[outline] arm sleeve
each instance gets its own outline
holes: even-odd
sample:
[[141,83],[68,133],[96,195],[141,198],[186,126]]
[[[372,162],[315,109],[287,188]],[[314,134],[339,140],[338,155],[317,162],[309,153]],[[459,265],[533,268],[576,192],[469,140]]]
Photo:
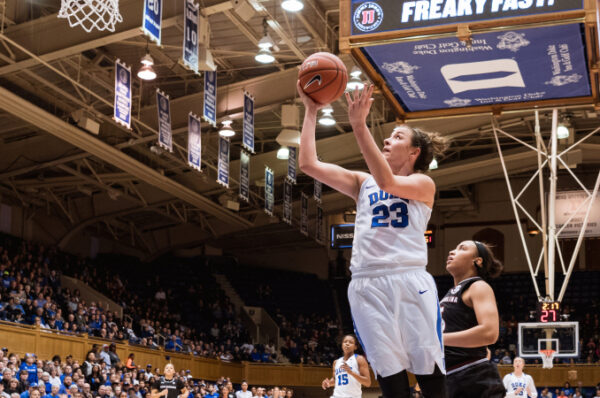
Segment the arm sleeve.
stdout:
[[537,390],[533,379],[529,374],[527,377],[528,381],[527,386],[527,394],[532,398],[537,398],[538,395]]

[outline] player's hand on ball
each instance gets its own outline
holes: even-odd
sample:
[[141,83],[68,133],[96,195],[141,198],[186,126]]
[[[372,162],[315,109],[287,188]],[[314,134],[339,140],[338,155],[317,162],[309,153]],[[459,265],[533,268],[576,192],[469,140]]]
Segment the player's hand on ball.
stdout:
[[324,379],[322,383],[322,388],[325,390],[330,387],[330,380],[328,379]]
[[371,96],[375,87],[372,84],[362,90],[355,89],[353,93],[347,92],[345,94],[348,104],[348,110],[349,120],[351,125],[358,125],[366,122],[366,119],[369,113],[373,100]]
[[315,111],[315,112],[322,108],[323,108],[327,105],[325,104],[321,104],[317,103],[310,98],[303,90],[299,79],[297,82],[297,90],[300,97],[304,104],[305,108],[305,109]]

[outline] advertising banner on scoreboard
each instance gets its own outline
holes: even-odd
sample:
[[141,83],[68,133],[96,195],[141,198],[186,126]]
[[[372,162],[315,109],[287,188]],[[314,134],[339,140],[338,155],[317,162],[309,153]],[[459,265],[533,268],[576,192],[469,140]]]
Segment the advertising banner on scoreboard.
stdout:
[[364,47],[363,52],[407,111],[419,111],[459,107],[466,107],[587,96],[591,95],[581,24],[564,25],[488,33],[474,34],[470,46],[456,38],[449,38],[406,42]]
[[316,228],[316,233],[315,238],[318,243],[325,243],[324,232],[324,217],[322,208],[319,204],[317,207]]
[[289,151],[288,162],[288,171],[287,178],[294,184],[296,184],[297,172],[297,151],[296,147],[294,147],[290,146],[289,148],[288,146]]
[[123,62],[122,64],[118,58],[115,63],[115,87],[114,110],[114,120],[118,123],[128,128],[129,129],[131,125],[131,109],[132,103],[131,80],[131,70]]
[[301,197],[301,212],[300,227],[300,231],[303,235],[308,236],[308,196],[302,192]]
[[273,215],[274,203],[274,177],[273,170],[268,167],[265,167],[265,212],[271,216]]
[[162,14],[162,10],[163,0],[144,0],[144,11],[142,29],[144,34],[148,36],[150,40],[154,41],[157,45],[161,45],[161,32]]
[[288,178],[284,182],[284,193],[283,216],[283,221],[289,225],[292,225],[292,183]]
[[313,196],[317,203],[321,203],[322,195],[322,183],[319,181],[315,179],[314,182],[314,192]]
[[245,149],[254,154],[254,98],[248,93],[244,91],[243,126],[243,139],[242,144]]
[[194,0],[185,0],[185,7],[184,30],[183,55],[183,64],[189,69],[198,74],[198,18],[199,6],[192,1]]
[[[564,191],[556,193],[555,212],[555,221],[557,232],[566,224],[567,224],[557,238],[577,238],[582,228],[585,215],[589,204],[589,200],[585,200],[590,196],[584,191]],[[595,198],[588,220],[584,234],[584,238],[595,237],[600,237],[600,194]]]
[[241,150],[240,155],[240,188],[239,195],[241,199],[248,203],[249,201],[249,172],[250,158],[250,154],[243,150]]
[[398,0],[353,0],[351,4],[351,34],[355,35],[438,26],[449,24],[475,22],[534,15],[583,9],[584,0],[439,0],[422,0],[418,1]]
[[172,135],[171,124],[170,105],[169,96],[157,89],[157,110],[158,116],[159,138],[158,142],[160,146],[169,151],[172,152]]
[[216,111],[217,97],[217,71],[204,71],[204,97],[203,118],[214,127],[216,127],[217,109]]
[[230,149],[230,144],[229,139],[223,137],[219,137],[219,146],[218,169],[218,175],[217,182],[227,188],[229,187],[229,171]]
[[188,162],[189,166],[201,172],[201,122],[199,118],[194,114],[191,111],[188,116]]

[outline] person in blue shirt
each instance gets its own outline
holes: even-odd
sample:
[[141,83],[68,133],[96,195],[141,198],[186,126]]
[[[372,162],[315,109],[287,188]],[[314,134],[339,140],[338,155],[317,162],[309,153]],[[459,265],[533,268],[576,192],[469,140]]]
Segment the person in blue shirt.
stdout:
[[251,361],[254,362],[260,362],[262,357],[260,353],[258,352],[256,348],[255,348],[250,355]]
[[168,350],[181,351],[181,344],[180,346],[177,342],[177,336],[173,335],[169,341],[165,344],[165,349]]
[[37,383],[30,383],[28,389],[24,391],[20,394],[20,398],[30,398],[32,394],[33,391],[37,391],[38,393],[38,398],[39,398],[39,392]]
[[50,393],[46,394],[43,398],[59,398],[59,394],[60,386],[58,385],[51,385],[51,389]]

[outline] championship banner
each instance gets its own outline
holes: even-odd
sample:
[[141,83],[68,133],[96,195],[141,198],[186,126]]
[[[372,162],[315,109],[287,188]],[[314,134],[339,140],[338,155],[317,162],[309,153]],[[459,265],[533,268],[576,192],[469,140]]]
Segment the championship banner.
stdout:
[[296,180],[297,172],[296,170],[297,166],[297,151],[296,147],[294,147],[290,146],[289,148],[288,146],[289,151],[288,164],[288,172],[287,176],[290,181],[294,184],[296,184]]
[[[556,193],[555,212],[555,222],[557,231],[563,228],[562,232],[558,236],[558,238],[577,238],[583,227],[583,223],[590,199],[588,194],[584,191],[564,191]],[[598,194],[593,202],[584,234],[584,238],[600,237],[600,194]]]
[[423,0],[419,1],[397,0],[353,0],[351,7],[351,34],[355,35],[429,27],[449,24],[485,21],[583,9],[584,4],[583,0],[453,0]]
[[248,93],[244,91],[243,128],[243,147],[249,151],[249,152],[254,153],[254,98]]
[[199,118],[191,112],[190,112],[188,116],[188,162],[189,166],[196,170],[201,171],[201,122]]
[[216,112],[217,90],[217,71],[204,71],[204,100],[203,119],[214,127],[216,127]]
[[265,167],[265,212],[271,216],[273,216],[274,200],[274,176],[273,172],[269,167]]
[[155,41],[157,45],[161,45],[161,33],[162,11],[163,0],[144,0],[144,11],[142,29],[145,35],[149,37],[150,40]]
[[318,205],[317,207],[316,228],[316,233],[315,238],[317,242],[322,244],[326,241],[324,241],[323,220],[323,212],[322,207]]
[[536,101],[552,99],[583,97],[591,95],[585,45],[580,24],[561,25],[473,34],[471,44],[454,37],[369,46],[361,49],[371,64],[382,77],[405,111],[412,112]]
[[301,214],[300,227],[300,231],[303,235],[308,236],[308,196],[302,192],[301,197]]
[[289,225],[292,225],[292,182],[287,179],[284,182],[284,192],[283,215],[283,221]]
[[218,175],[217,182],[227,188],[229,188],[229,170],[230,148],[230,143],[228,139],[223,137],[219,137],[219,146],[218,169]]
[[183,49],[183,65],[198,74],[198,18],[199,6],[192,1],[194,0],[185,0],[184,36]]
[[250,156],[247,152],[242,149],[240,153],[240,178],[239,197],[243,200],[248,203],[249,201],[249,172]]
[[322,183],[319,181],[315,179],[314,182],[314,192],[313,196],[317,203],[321,203],[322,195]]
[[169,151],[169,152],[173,152],[172,145],[172,137],[171,122],[170,107],[169,96],[157,89],[157,106],[158,116],[159,138],[158,142],[160,146]]
[[114,115],[113,117],[116,122],[128,128],[129,129],[131,125],[131,110],[132,102],[131,79],[131,70],[123,62],[122,64],[118,58],[115,63],[115,87],[114,110]]

